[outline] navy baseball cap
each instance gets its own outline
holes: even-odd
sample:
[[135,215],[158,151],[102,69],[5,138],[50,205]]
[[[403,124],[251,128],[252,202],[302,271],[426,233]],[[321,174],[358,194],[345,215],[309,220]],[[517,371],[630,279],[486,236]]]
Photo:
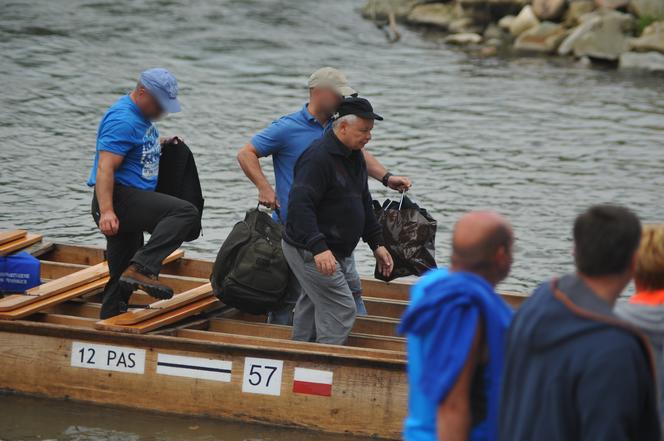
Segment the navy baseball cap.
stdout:
[[155,97],[165,112],[170,113],[175,113],[180,112],[181,108],[177,99],[178,89],[177,81],[174,75],[164,68],[152,68],[141,73],[139,80],[142,85]]
[[359,97],[346,97],[341,103],[334,118],[339,118],[348,115],[355,115],[361,118],[379,120],[383,120],[383,117],[375,113],[371,104],[367,99]]

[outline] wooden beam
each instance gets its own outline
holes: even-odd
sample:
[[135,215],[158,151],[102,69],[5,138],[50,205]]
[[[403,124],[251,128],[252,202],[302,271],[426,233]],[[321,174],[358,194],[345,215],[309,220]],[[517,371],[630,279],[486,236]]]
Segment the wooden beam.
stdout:
[[166,300],[162,300],[152,303],[146,308],[133,310],[104,321],[105,324],[113,324],[123,326],[130,325],[134,325],[149,319],[205,298],[212,297],[212,286],[208,283]]
[[[209,320],[208,331],[270,338],[291,340],[292,328],[289,326],[240,321],[231,319],[218,318]],[[392,337],[394,338],[351,333],[349,337],[348,342],[348,346],[399,351],[405,351],[405,340],[400,338]]]
[[0,232],[0,245],[1,245],[23,238],[27,235],[27,230],[4,230]]
[[31,297],[36,299],[34,302],[5,312],[0,312],[0,319],[9,320],[15,320],[20,319],[63,302],[83,295],[94,290],[102,288],[108,281],[108,277],[104,277],[99,279],[54,296],[44,298],[36,297]]
[[224,306],[216,297],[212,296],[195,301],[182,307],[153,317],[136,324],[130,325],[121,325],[113,323],[111,319],[100,321],[95,324],[95,328],[101,330],[112,331],[136,334],[143,334],[168,325],[197,314],[207,312]]
[[369,315],[379,317],[395,318],[396,319],[400,318],[408,305],[407,301],[385,299],[374,297],[363,296],[363,300]]
[[19,237],[19,238],[5,243],[0,245],[0,256],[4,256],[14,252],[16,252],[28,247],[42,240],[42,236],[30,233],[28,233],[23,237]]
[[67,315],[42,313],[38,313],[31,319],[38,322],[55,324],[64,325],[70,327],[75,327],[92,329],[97,320],[95,319],[84,317],[78,317]]

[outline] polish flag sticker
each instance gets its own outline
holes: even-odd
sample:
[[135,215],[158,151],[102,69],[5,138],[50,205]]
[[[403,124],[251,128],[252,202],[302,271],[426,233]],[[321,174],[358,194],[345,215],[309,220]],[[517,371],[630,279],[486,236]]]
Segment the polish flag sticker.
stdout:
[[325,396],[331,396],[333,379],[333,372],[327,371],[317,370],[302,368],[295,368],[294,374],[293,393],[303,394]]

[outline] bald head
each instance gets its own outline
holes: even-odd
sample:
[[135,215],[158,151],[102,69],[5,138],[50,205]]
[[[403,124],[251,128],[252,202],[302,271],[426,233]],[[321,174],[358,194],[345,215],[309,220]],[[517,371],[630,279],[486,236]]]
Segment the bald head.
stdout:
[[508,276],[511,267],[512,259],[513,231],[508,220],[499,214],[491,211],[474,211],[463,215],[457,222],[454,228],[452,242],[452,271],[465,271],[475,273],[483,277],[494,286]]

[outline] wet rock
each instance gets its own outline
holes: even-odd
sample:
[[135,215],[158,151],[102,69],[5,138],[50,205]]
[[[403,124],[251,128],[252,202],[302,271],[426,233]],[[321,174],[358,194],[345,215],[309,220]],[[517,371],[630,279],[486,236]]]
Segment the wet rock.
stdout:
[[619,68],[622,69],[640,70],[650,72],[664,73],[664,55],[658,52],[649,52],[643,53],[628,52],[621,54],[619,61]]
[[631,0],[630,5],[630,10],[639,17],[651,17],[659,20],[664,19],[664,1],[660,0]]
[[450,23],[449,27],[449,31],[456,34],[467,33],[479,33],[482,29],[469,17],[460,17]]
[[664,22],[655,22],[644,29],[640,37],[632,39],[629,42],[630,49],[633,51],[640,52],[656,51],[664,53]]
[[527,4],[515,18],[511,21],[509,29],[511,34],[516,37],[527,30],[538,25],[539,21],[535,15],[531,6]]
[[562,25],[550,22],[544,22],[522,33],[517,39],[514,46],[515,50],[521,52],[546,54],[555,52],[561,42],[565,38],[567,30]]
[[485,40],[495,39],[500,40],[504,39],[506,37],[505,32],[499,26],[495,24],[491,24],[484,30],[483,36]]
[[512,15],[508,15],[503,17],[498,21],[498,26],[502,29],[508,31],[516,18],[517,17]]
[[585,14],[592,12],[596,8],[595,3],[591,0],[582,0],[578,1],[573,1],[569,4],[566,12],[564,16],[564,22],[565,26],[570,27],[577,26],[580,22],[580,18]]
[[534,14],[541,20],[556,20],[560,18],[565,10],[567,4],[566,0],[533,0],[532,6]]
[[466,15],[470,16],[477,25],[484,26],[495,22],[502,17],[508,15],[515,14],[531,1],[529,0],[456,0],[464,11]]
[[441,3],[432,3],[426,4],[417,5],[412,9],[407,17],[407,22],[418,25],[425,25],[437,27],[447,30],[452,22],[458,18],[453,4]]
[[462,33],[458,34],[454,34],[449,36],[444,39],[445,43],[456,45],[466,45],[479,44],[482,40],[482,36],[478,34],[474,33]]
[[497,55],[498,51],[498,47],[495,45],[490,45],[483,47],[480,51],[480,55],[483,57],[491,57]]
[[418,0],[368,0],[361,10],[361,13],[364,18],[375,20],[387,20],[390,12],[394,13],[397,20],[405,20],[411,11],[420,1]]
[[560,45],[558,49],[558,55],[568,55],[572,53],[574,49],[574,46],[581,37],[592,31],[592,29],[600,24],[601,20],[600,16],[584,16],[584,17],[580,25],[573,29]]
[[568,37],[563,41],[558,50],[558,54],[565,55],[573,52],[575,56],[580,57],[588,56],[592,59],[611,61],[617,61],[621,53],[628,51],[629,46],[627,33],[632,31],[634,23],[633,16],[611,10],[603,9],[581,17],[581,25],[574,29]]
[[626,8],[629,4],[631,0],[595,0],[596,5],[600,8],[615,9],[622,9]]

